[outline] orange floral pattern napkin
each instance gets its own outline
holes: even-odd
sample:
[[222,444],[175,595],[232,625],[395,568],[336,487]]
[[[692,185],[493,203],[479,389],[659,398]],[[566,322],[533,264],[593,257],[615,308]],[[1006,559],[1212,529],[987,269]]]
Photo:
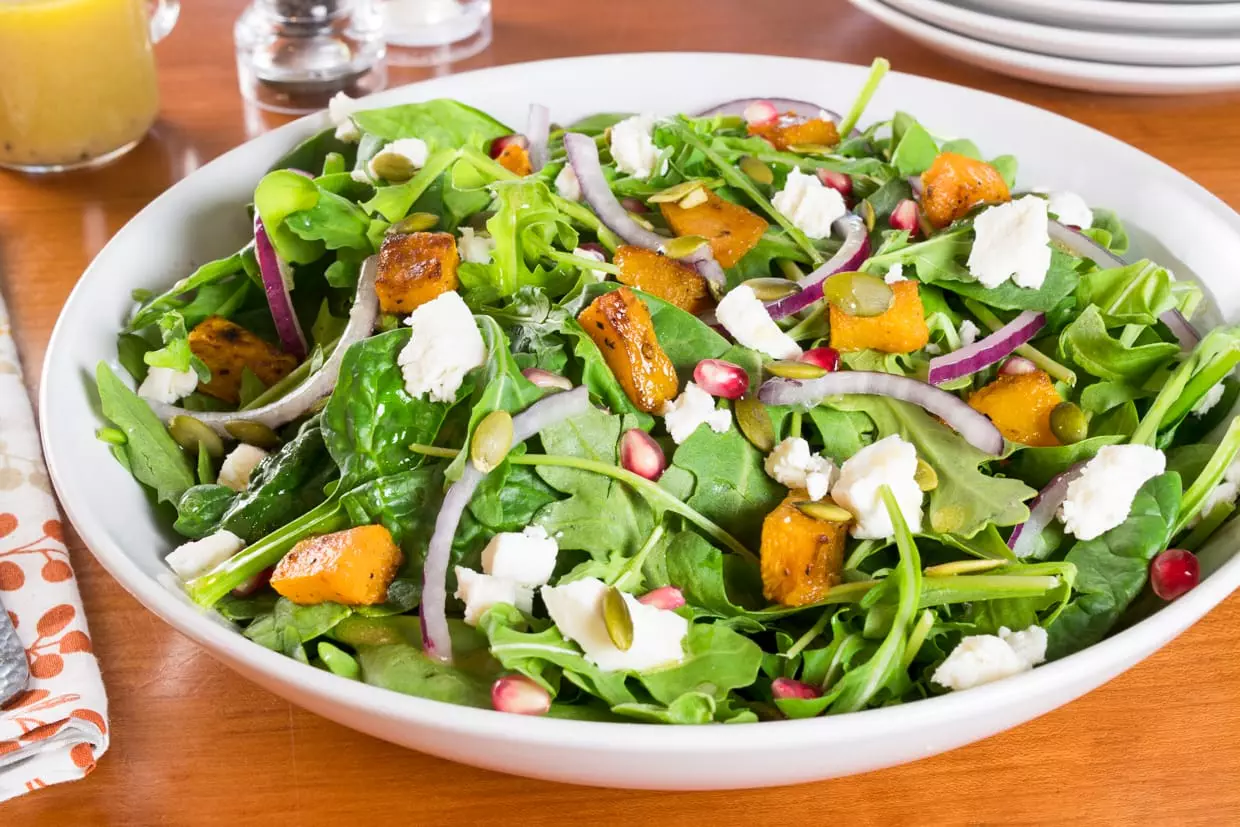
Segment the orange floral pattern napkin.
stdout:
[[98,663],[94,655],[80,596],[42,456],[30,402],[26,392],[5,306],[0,296],[0,598],[26,651],[32,678],[27,689],[0,709],[0,801],[57,783],[79,779],[91,771],[108,746],[107,701]]

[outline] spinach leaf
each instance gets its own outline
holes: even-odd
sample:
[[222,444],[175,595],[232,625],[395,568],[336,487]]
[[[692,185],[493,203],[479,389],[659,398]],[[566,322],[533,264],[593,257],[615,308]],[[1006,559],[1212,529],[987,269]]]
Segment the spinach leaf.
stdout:
[[140,385],[146,378],[149,368],[144,358],[146,353],[152,349],[152,345],[142,336],[130,333],[122,333],[118,335],[117,351],[119,364],[131,375],[136,385]]
[[422,650],[403,642],[377,645],[362,645],[357,648],[357,658],[362,682],[408,695],[477,708],[491,708],[490,686],[493,679],[472,674],[460,668],[426,656]]
[[285,223],[285,219],[295,213],[313,209],[319,201],[320,191],[313,180],[290,170],[276,170],[265,175],[256,187],[254,198],[254,206],[277,253],[290,263],[309,263],[319,258],[325,250],[322,242],[304,239],[291,230]]
[[1115,212],[1104,208],[1094,207],[1092,211],[1093,215],[1093,223],[1091,227],[1082,231],[1087,235],[1107,248],[1117,256],[1123,256],[1129,249],[1129,238],[1123,225]]
[[126,435],[126,444],[114,448],[126,457],[129,470],[138,481],[155,491],[158,501],[175,503],[185,491],[195,484],[194,473],[184,453],[146,402],[121,382],[107,364],[101,361],[96,368],[96,381],[103,415]]
[[1017,311],[1026,310],[1050,312],[1075,291],[1080,278],[1078,268],[1080,260],[1057,250],[1052,250],[1051,262],[1043,283],[1038,289],[1019,287],[1009,280],[991,289],[975,281],[957,281],[947,277],[933,282],[936,286],[965,297],[977,300],[992,308]]
[[386,141],[416,137],[425,142],[432,151],[470,146],[485,148],[496,138],[510,134],[512,130],[483,112],[459,102],[447,99],[437,99],[428,101],[400,105],[355,113],[353,118],[360,129]]
[[341,504],[349,516],[352,526],[380,524],[387,528],[406,556],[399,576],[413,579],[419,582],[426,551],[442,497],[442,470],[436,466],[424,465],[367,481],[339,497]]
[[1021,480],[1038,489],[1048,484],[1052,478],[1076,464],[1091,459],[1101,447],[1122,443],[1128,439],[1126,435],[1111,434],[1090,437],[1073,444],[1049,447],[1034,447],[1024,446],[1017,449],[1004,467],[1004,474]]
[[326,634],[353,612],[349,607],[329,602],[310,605],[298,605],[281,596],[276,602],[271,614],[254,620],[245,630],[246,637],[263,646],[305,663],[309,662],[303,644]]
[[714,697],[708,693],[694,691],[683,694],[667,706],[643,703],[634,703],[620,704],[613,707],[612,711],[627,718],[652,723],[695,725],[711,723],[715,720],[717,705]]
[[1059,347],[1062,355],[1069,358],[1091,375],[1115,382],[1139,385],[1155,371],[1169,362],[1180,352],[1179,344],[1157,343],[1142,345],[1129,345],[1108,335],[1105,322],[1098,308],[1091,304],[1060,334]]
[[368,236],[370,220],[364,211],[353,202],[328,190],[319,188],[317,201],[312,207],[299,210],[287,215],[284,225],[304,241],[321,241],[328,250],[348,248],[368,253],[374,251]]
[[725,555],[699,535],[690,531],[681,531],[673,537],[664,552],[668,581],[682,590],[688,605],[706,614],[722,617],[742,617],[764,606],[760,571],[752,561],[737,555]]
[[322,169],[329,155],[335,154],[344,157],[346,164],[355,152],[354,146],[341,141],[335,137],[335,128],[328,128],[305,140],[279,159],[271,169],[289,169],[313,172]]
[[441,150],[430,155],[422,168],[409,180],[400,184],[377,187],[373,197],[362,204],[363,209],[372,214],[376,213],[388,221],[393,223],[405,217],[416,202],[436,184],[444,173],[459,157],[459,152],[452,150]]
[[187,489],[177,502],[178,516],[173,527],[179,533],[192,539],[199,539],[213,533],[238,493],[222,485],[212,485],[200,484]]
[[748,686],[756,679],[762,660],[762,650],[755,642],[725,625],[700,623],[691,625],[683,644],[686,658],[678,665],[639,674],[639,680],[657,701],[670,706],[685,694],[698,692],[708,694],[719,700],[724,699],[730,691]]
[[897,112],[892,121],[892,150],[891,162],[900,176],[906,177],[920,174],[930,167],[939,152],[938,148],[930,134],[911,116],[903,112]]

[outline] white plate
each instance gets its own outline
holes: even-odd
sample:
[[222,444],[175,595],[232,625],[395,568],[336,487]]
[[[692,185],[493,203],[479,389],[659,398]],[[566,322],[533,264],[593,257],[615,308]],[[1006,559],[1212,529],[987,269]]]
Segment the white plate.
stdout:
[[891,7],[953,32],[987,42],[1041,54],[1076,59],[1153,66],[1216,66],[1240,63],[1240,37],[1212,37],[1197,35],[1172,36],[1071,30],[1036,24],[983,13],[936,0],[883,0]]
[[1088,61],[1049,56],[988,43],[948,31],[897,10],[879,0],[848,0],[857,8],[929,47],[972,64],[1023,79],[1054,85],[1100,92],[1131,94],[1165,94],[1214,92],[1240,88],[1240,65],[1199,67],[1159,67]]
[[[116,331],[132,308],[132,288],[161,290],[195,264],[237,249],[251,232],[244,208],[260,176],[281,153],[328,123],[322,114],[268,133],[220,157],[161,195],[116,235],[91,265],[70,296],[50,340],[41,384],[40,421],[49,469],[69,518],[106,569],[144,605],[241,674],[319,714],[384,739],[458,761],[535,777],[606,786],[684,789],[719,789],[787,784],[856,773],[928,756],[1004,730],[1059,706],[1105,682],[1171,640],[1240,585],[1240,559],[1203,554],[1207,575],[1201,585],[1156,615],[1084,651],[1017,677],[961,693],[828,719],[682,728],[532,718],[442,704],[339,678],[262,648],[187,602],[161,561],[176,539],[155,515],[145,494],[93,435],[99,423],[91,378],[99,359],[114,360]],[[1092,203],[1120,209],[1136,248],[1186,275],[1194,273],[1215,289],[1223,315],[1240,316],[1240,284],[1233,279],[1232,263],[1240,259],[1240,216],[1186,177],[1126,144],[1052,113],[970,89],[894,72],[883,81],[865,120],[888,118],[898,108],[917,112],[937,134],[969,136],[989,155],[1012,152],[1021,159],[1021,183],[1073,188]],[[689,112],[736,96],[773,95],[814,100],[831,109],[845,110],[868,73],[863,67],[779,57],[664,53],[602,56],[517,65],[452,76],[386,92],[368,101],[377,106],[444,96],[462,99],[510,123],[523,123],[530,98],[550,106],[554,121],[565,122],[594,111]],[[697,77],[694,84],[667,83],[667,78]],[[160,652],[133,653],[158,659]]]
[[1147,31],[1152,34],[1195,32],[1220,34],[1231,28],[1240,38],[1240,3],[1229,0],[1204,5],[1168,4],[1157,2],[1126,2],[1122,0],[966,0],[960,4],[998,15],[1052,25],[1117,30]]

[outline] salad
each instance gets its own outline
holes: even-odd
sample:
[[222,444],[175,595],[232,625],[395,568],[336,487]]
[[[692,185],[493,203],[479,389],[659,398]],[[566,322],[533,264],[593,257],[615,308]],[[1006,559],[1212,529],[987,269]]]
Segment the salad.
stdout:
[[1233,419],[1240,327],[1193,328],[1202,289],[1153,261],[1128,256],[1128,237],[1116,214],[1069,191],[1019,180],[1017,161],[904,114],[858,126],[887,65],[879,59],[846,115],[796,100],[739,100],[687,115],[599,114],[560,127],[536,104],[522,133],[459,101],[433,100],[378,109],[338,96],[329,127],[277,161],[253,191],[253,241],[156,293],[137,291],[113,361],[97,366],[103,442],[142,485],[180,540],[166,557],[191,599],[229,619],[250,641],[336,675],[424,698],[521,714],[660,723],[743,722],[837,714],[965,690],[1079,651],[1190,590],[1200,577],[1196,553],[1233,515],[1240,486],[1240,428]]

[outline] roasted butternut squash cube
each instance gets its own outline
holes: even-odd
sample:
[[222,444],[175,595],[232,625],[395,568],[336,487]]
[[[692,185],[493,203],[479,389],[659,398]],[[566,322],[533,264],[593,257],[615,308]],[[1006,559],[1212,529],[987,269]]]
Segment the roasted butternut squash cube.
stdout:
[[834,146],[841,140],[836,126],[832,121],[821,118],[804,118],[792,112],[787,112],[769,123],[751,125],[747,128],[751,135],[757,135],[764,138],[779,150],[785,150],[790,147],[811,145]]
[[510,142],[504,147],[496,158],[497,162],[506,169],[522,177],[530,175],[533,171],[531,162],[527,149],[514,142]]
[[733,266],[759,242],[768,226],[767,222],[755,213],[739,205],[726,200],[707,189],[707,200],[693,207],[684,208],[673,202],[659,204],[662,214],[670,227],[678,236],[697,235],[708,239],[715,259],[722,267],[729,268]]
[[646,304],[625,286],[597,297],[578,317],[578,321],[599,348],[607,364],[635,406],[644,412],[656,412],[677,395],[678,381],[674,366],[658,342]]
[[695,315],[703,312],[714,306],[707,282],[694,268],[679,261],[644,248],[632,246],[620,246],[615,253],[614,262],[620,269],[617,281],[657,297]]
[[800,606],[822,599],[830,588],[840,582],[849,523],[820,520],[809,516],[796,507],[797,503],[810,501],[805,490],[792,490],[780,505],[767,515],[763,523],[760,552],[760,564],[764,596],[785,606]]
[[942,228],[963,217],[977,204],[1004,202],[1010,200],[1010,192],[1000,172],[991,164],[951,152],[943,152],[938,155],[932,164],[921,176],[923,189],[921,201],[922,212],[933,227]]
[[270,582],[274,590],[294,603],[305,605],[332,602],[348,605],[375,605],[385,602],[388,588],[404,558],[387,528],[380,525],[367,525],[306,539],[295,545],[274,569]]
[[837,351],[847,352],[871,349],[889,353],[907,353],[924,348],[930,338],[917,281],[905,280],[891,285],[894,296],[892,305],[884,314],[868,317],[849,316],[833,304],[829,307],[830,343]]
[[381,310],[386,313],[407,314],[442,294],[458,287],[459,255],[454,235],[444,232],[415,232],[406,234],[393,233],[385,237],[380,249],[376,287]]
[[221,316],[211,316],[199,323],[188,335],[190,350],[211,370],[211,382],[199,384],[198,391],[236,405],[240,400],[240,389],[243,370],[247,368],[268,386],[283,378],[297,366],[299,360],[246,329]]
[[1008,440],[1026,445],[1041,447],[1056,446],[1060,444],[1050,428],[1050,416],[1053,409],[1063,401],[1049,376],[1044,371],[1034,371],[1026,374],[1000,376],[973,394],[968,401],[969,405],[989,418]]

